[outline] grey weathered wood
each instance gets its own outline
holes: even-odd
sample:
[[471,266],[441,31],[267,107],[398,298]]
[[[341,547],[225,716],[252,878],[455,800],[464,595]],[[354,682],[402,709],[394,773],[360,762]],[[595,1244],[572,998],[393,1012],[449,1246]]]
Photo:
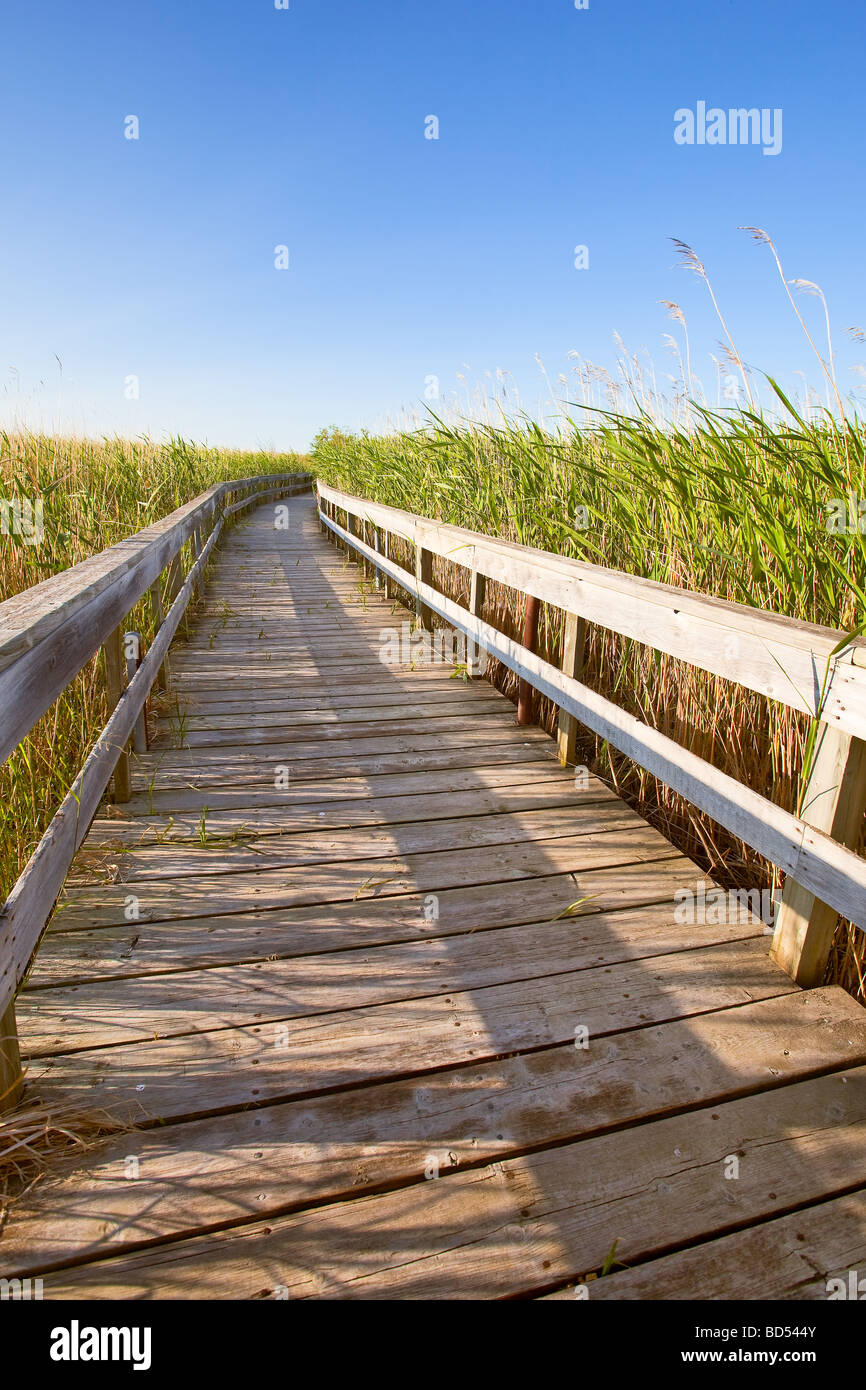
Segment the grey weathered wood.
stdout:
[[[4,1269],[11,1274],[80,1256],[123,1252],[141,1241],[194,1234],[200,1228],[236,1221],[238,1212],[255,1211],[258,1219],[294,1206],[356,1196],[361,1182],[371,1186],[419,1181],[428,1155],[438,1155],[445,1174],[469,1163],[490,1162],[544,1139],[558,1143],[670,1112],[672,1096],[688,1093],[693,1103],[706,1105],[774,1085],[786,1084],[835,1067],[866,1062],[866,1015],[839,989],[793,994],[622,1035],[615,1048],[600,1047],[577,1060],[572,1045],[435,1073],[420,1089],[416,1080],[398,1080],[261,1109],[223,1115],[150,1131],[112,1141],[100,1148],[93,1165],[42,1183],[28,1203],[17,1202],[3,1240]],[[118,1181],[131,1147],[138,1156],[144,1183]],[[661,1289],[663,1277],[646,1281],[647,1266],[634,1273],[638,1287]],[[691,1290],[708,1287],[713,1274],[691,1271]],[[489,1099],[488,1124],[478,1128],[479,1092]]]
[[[433,552],[423,547],[417,545],[415,555],[415,574],[416,584],[432,587],[433,581]],[[434,628],[432,611],[419,597],[417,603],[416,612],[420,627],[431,632]]]
[[[157,580],[151,587],[149,592],[154,629],[156,632],[164,620],[165,612],[162,599],[161,581]],[[170,657],[167,652],[159,671],[156,682],[156,688],[164,692],[170,688],[171,680],[171,670]]]
[[[397,597],[397,587],[389,574],[383,574],[380,568],[380,579],[382,579],[384,584],[384,591],[386,599],[393,600]],[[389,532],[383,530],[382,535],[382,554],[386,559],[390,558],[391,545]]]
[[[126,666],[123,649],[123,634],[121,629],[117,628],[111,634],[103,649],[105,667],[108,713],[112,716],[126,688],[125,670]],[[125,803],[130,799],[131,787],[129,758],[125,744],[120,749],[114,766],[113,779],[114,799],[116,803]]]
[[[631,1266],[669,1248],[700,1242],[736,1221],[749,1225],[866,1184],[866,1068],[802,1081],[783,1088],[472,1169],[350,1203],[336,1203],[172,1245],[169,1257],[159,1248],[58,1272],[50,1283],[55,1298],[117,1298],[148,1287],[159,1297],[183,1298],[193,1286],[201,1298],[276,1297],[278,1285],[289,1298],[394,1299],[503,1298],[547,1289],[558,1281],[601,1270],[616,1240],[618,1260]],[[749,1178],[734,1186],[725,1176],[725,1153],[737,1154]]]
[[[844,845],[857,849],[866,812],[866,743],[825,724],[818,727],[812,767],[802,797],[802,819]],[[785,883],[776,923],[772,952],[775,960],[804,987],[820,984],[823,980],[839,913],[819,899],[791,875]]]
[[10,1002],[0,1016],[0,1114],[13,1108],[19,1101],[23,1085],[23,1079],[14,1002]]
[[[538,633],[541,606],[540,600],[529,594],[526,599],[524,622],[522,636],[522,646],[530,653],[535,653],[537,649]],[[534,691],[532,682],[526,678],[521,678],[518,689],[517,721],[520,726],[531,725],[534,721]]]
[[[591,1302],[631,1300],[748,1300],[763,1303],[779,1300],[826,1300],[836,1289],[829,1281],[841,1279],[846,1298],[850,1298],[852,1270],[855,1287],[866,1265],[866,1192],[862,1191],[827,1201],[707,1243],[652,1260],[633,1269],[618,1270],[584,1285],[579,1294]],[[576,1299],[577,1289],[572,1285],[545,1297],[547,1301]]]
[[[533,942],[544,936],[544,952],[536,953],[533,974],[551,960],[550,971],[597,967],[689,949],[694,945],[694,928],[674,921],[673,892],[688,880],[688,862],[677,859],[583,872],[579,891],[585,900],[575,909],[575,880],[564,872],[538,878],[446,888],[437,892],[439,917],[432,921],[425,915],[426,895],[416,892],[354,902],[316,903],[302,907],[159,922],[143,920],[112,927],[94,926],[87,913],[73,907],[63,912],[45,938],[24,988],[28,993],[52,985],[105,981],[129,975],[148,975],[256,961],[295,958],[405,943],[438,943],[439,966],[460,964],[478,937],[491,933],[500,950],[524,964]],[[740,921],[730,914],[731,920],[714,928],[714,940],[742,940],[762,934],[762,925],[749,916]],[[538,868],[547,867],[539,853]]]
[[[216,849],[221,841],[237,834],[261,848],[261,837],[281,837],[303,831],[337,830],[353,826],[394,825],[453,818],[535,810],[558,805],[567,809],[606,800],[611,806],[620,804],[615,794],[597,779],[580,792],[556,768],[547,763],[519,763],[500,779],[485,777],[481,768],[462,778],[458,772],[425,775],[430,785],[420,796],[415,789],[397,787],[393,795],[366,796],[363,791],[344,800],[317,800],[257,807],[249,802],[241,811],[219,810],[202,796],[202,804],[207,806],[206,831]],[[91,845],[117,846],[126,844],[141,848],[181,841],[199,842],[201,829],[201,815],[176,813],[166,816],[155,813],[140,819],[112,817],[94,822],[89,839]]]
[[[125,655],[127,684],[131,683],[139,667],[141,660],[141,636],[139,632],[128,631],[124,633],[123,643]],[[135,721],[133,728],[133,746],[137,754],[147,753],[148,743],[146,717],[147,706],[145,702]],[[128,795],[125,800],[130,800]]]
[[[478,571],[473,571],[471,575],[469,601],[469,612],[480,619],[483,617],[486,589],[486,577]],[[486,664],[486,659],[478,645],[470,639],[467,643],[467,669],[471,677],[478,679],[484,675]]]
[[[117,1025],[126,1030],[150,1024],[148,1038],[107,1046],[58,1050],[46,1061],[34,1054],[29,1063],[31,1080],[51,1099],[102,1106],[119,1117],[167,1118],[206,1113],[351,1085],[358,1078],[383,1080],[410,1073],[422,1073],[574,1040],[576,1024],[586,1028],[593,1039],[799,991],[789,978],[766,960],[766,943],[759,937],[653,958],[651,971],[638,959],[613,966],[492,985],[482,990],[458,990],[355,1008],[338,1007],[292,1017],[283,986],[277,999],[268,991],[238,1006],[215,975],[210,1027],[175,1034],[169,1013],[162,1038],[160,1008],[132,1009]],[[159,1085],[136,1090],[139,1074],[159,1065]],[[112,986],[117,1002],[134,981]],[[278,1023],[286,1041],[282,1049],[274,1046]],[[26,1006],[39,1000],[38,992],[22,996]],[[28,1032],[21,1026],[22,1045],[28,1050]],[[243,976],[236,967],[231,975],[238,984]],[[153,1000],[154,980],[144,982]]]
[[[374,526],[372,527],[373,537],[373,547],[377,554],[381,552],[382,547],[379,530]],[[377,564],[374,568],[374,588],[379,591],[382,587],[382,583],[381,570]]]
[[[562,634],[562,671],[574,680],[579,680],[583,672],[584,653],[586,645],[586,623],[574,613],[566,613]],[[578,724],[573,714],[561,709],[557,717],[556,741],[560,761],[564,768],[575,762],[577,751],[577,736]]]

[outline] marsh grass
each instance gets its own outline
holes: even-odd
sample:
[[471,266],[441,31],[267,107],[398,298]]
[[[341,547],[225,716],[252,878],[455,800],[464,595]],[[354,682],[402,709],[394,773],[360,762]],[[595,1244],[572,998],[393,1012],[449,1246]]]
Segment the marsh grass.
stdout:
[[[178,438],[164,444],[116,439],[97,441],[44,436],[26,432],[0,432],[0,497],[44,501],[44,536],[38,544],[28,544],[25,535],[0,535],[0,601],[5,600],[151,524],[218,482],[270,472],[291,471],[304,466],[301,456],[210,449]],[[0,902],[6,896],[70,786],[108,717],[102,658],[93,658],[0,770]],[[144,600],[130,613],[127,626],[142,633],[145,649],[154,635],[150,603]]]

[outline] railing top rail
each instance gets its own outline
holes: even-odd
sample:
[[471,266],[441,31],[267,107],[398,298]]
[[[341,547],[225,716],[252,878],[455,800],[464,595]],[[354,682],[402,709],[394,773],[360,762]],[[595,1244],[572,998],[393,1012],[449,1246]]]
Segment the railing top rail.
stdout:
[[729,679],[862,738],[866,738],[866,641],[856,638],[834,655],[846,635],[839,631],[545,551],[413,514],[317,483],[320,498],[440,556],[506,584],[725,679]]

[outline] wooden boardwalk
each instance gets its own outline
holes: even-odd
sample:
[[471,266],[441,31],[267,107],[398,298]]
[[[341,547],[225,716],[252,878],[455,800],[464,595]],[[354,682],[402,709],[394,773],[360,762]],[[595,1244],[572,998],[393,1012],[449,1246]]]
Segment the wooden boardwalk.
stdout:
[[587,1275],[589,1298],[825,1298],[827,1277],[866,1265],[866,1012],[838,987],[802,990],[768,959],[769,937],[758,919],[719,925],[677,924],[673,894],[701,884],[703,873],[595,778],[576,783],[542,730],[517,727],[513,706],[482,679],[466,683],[441,664],[382,661],[383,632],[409,620],[320,534],[312,498],[293,499],[289,531],[274,531],[272,507],[262,506],[217,549],[203,609],[171,656],[174,692],[135,771],[133,799],[95,821],[17,1008],[30,1092],[122,1118],[136,1127],[107,1140],[14,1205],[0,1243],[0,1275],[43,1274],[45,1298],[415,1298],[568,1297]]

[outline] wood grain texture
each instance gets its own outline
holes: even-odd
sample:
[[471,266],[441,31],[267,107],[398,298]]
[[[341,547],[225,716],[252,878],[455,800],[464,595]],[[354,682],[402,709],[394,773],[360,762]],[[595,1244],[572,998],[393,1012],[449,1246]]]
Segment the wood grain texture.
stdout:
[[[843,1193],[855,1182],[866,1183],[866,1070],[862,1067],[574,1143],[419,1182],[404,1189],[275,1218],[55,1274],[45,1296],[92,1298],[178,1297],[243,1298],[277,1295],[281,1287],[293,1298],[391,1299],[496,1298],[548,1287],[559,1278],[600,1270],[615,1242],[621,1261],[645,1260],[676,1243],[685,1244]],[[727,1155],[739,1157],[740,1179],[725,1178]]]

